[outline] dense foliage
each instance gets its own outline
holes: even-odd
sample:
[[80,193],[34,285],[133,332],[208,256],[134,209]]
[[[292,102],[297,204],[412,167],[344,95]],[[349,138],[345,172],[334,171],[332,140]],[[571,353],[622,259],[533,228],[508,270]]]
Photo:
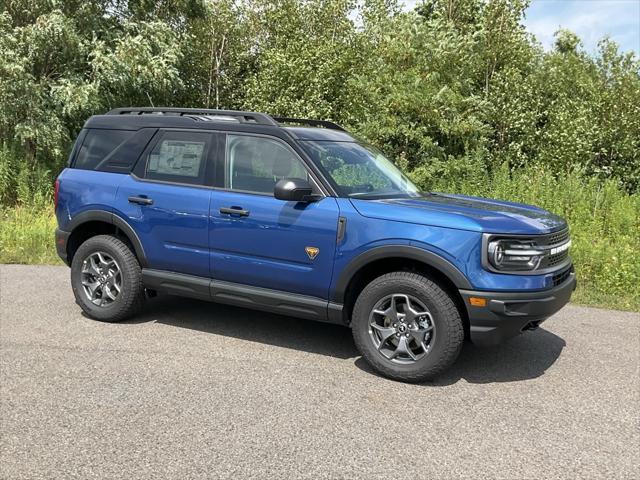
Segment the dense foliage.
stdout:
[[546,53],[522,25],[527,0],[425,0],[412,12],[403,11],[394,0],[0,0],[0,205],[4,205],[3,238],[21,215],[6,207],[28,208],[49,201],[51,179],[64,163],[74,137],[88,116],[118,106],[168,105],[252,109],[278,114],[328,118],[342,123],[392,156],[423,189],[456,191],[533,202],[567,216],[577,237],[574,255],[582,276],[594,291],[638,295],[638,245],[640,170],[640,60],[635,52],[622,52],[606,37],[592,55],[584,51],[576,34],[559,30],[554,48]]
[[85,117],[121,105],[173,105],[255,109],[280,114],[329,118],[343,122],[392,155],[409,170],[418,170],[426,187],[433,178],[452,171],[469,176],[492,171],[506,162],[512,169],[539,162],[555,174],[563,174],[576,167],[603,178],[615,178],[631,192],[640,186],[640,63],[634,52],[620,53],[614,43],[604,38],[595,57],[584,53],[575,34],[560,30],[554,50],[545,53],[521,25],[527,2],[522,0],[427,0],[413,12],[402,12],[393,0],[256,0],[72,1],[50,0],[2,0],[0,8],[0,138],[29,163],[57,170]]

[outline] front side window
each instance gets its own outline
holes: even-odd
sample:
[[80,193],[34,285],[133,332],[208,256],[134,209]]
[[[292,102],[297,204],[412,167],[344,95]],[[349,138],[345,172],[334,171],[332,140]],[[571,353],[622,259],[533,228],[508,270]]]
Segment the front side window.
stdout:
[[148,156],[146,163],[145,178],[155,180],[194,184],[204,184],[206,161],[212,136],[208,133],[190,132],[164,132]]
[[294,152],[282,143],[269,138],[244,135],[227,135],[227,163],[225,177],[225,187],[234,190],[268,194],[273,194],[275,185],[279,180],[287,178],[299,178],[309,181],[306,169]]
[[323,141],[301,141],[300,143],[316,163],[327,175],[333,182],[340,195],[358,198],[372,198],[420,196],[419,189],[389,160],[379,151],[371,146],[353,142]]

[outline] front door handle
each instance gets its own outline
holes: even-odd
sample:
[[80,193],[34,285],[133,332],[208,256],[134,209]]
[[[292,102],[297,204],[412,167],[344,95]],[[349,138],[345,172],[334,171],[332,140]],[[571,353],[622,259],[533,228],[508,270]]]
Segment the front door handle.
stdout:
[[242,209],[241,207],[234,207],[236,206],[228,208],[226,207],[221,207],[218,211],[222,214],[224,214],[242,216],[249,216],[250,213],[249,210]]
[[130,196],[129,195],[128,200],[130,203],[134,203],[142,205],[149,205],[153,204],[153,199],[145,197],[137,196]]

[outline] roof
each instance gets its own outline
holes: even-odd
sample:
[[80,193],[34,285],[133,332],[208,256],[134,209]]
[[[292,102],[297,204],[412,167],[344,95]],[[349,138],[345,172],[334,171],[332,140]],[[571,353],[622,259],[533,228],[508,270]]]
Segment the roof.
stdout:
[[[332,122],[323,120],[282,117],[273,117],[264,113],[241,111],[188,108],[160,107],[128,107],[114,109],[105,114],[91,117],[85,124],[85,128],[96,128],[130,130],[137,130],[143,128],[162,128],[171,127],[183,128],[237,130],[246,132],[250,131],[264,133],[277,131],[300,140],[354,141],[355,139],[340,126]],[[301,125],[299,126],[284,126],[286,125]]]

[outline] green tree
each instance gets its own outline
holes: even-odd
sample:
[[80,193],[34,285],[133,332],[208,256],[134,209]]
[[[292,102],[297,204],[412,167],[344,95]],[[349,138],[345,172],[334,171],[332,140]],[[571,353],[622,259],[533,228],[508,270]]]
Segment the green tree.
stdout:
[[0,139],[11,151],[47,168],[58,169],[85,117],[122,105],[171,105],[255,109],[281,115],[327,118],[342,122],[392,155],[426,185],[438,178],[474,179],[477,183],[505,166],[512,171],[534,164],[543,164],[556,176],[575,169],[603,178],[614,178],[633,192],[639,187],[640,91],[640,64],[636,52],[621,53],[613,42],[604,38],[596,55],[586,53],[575,33],[559,30],[553,50],[546,53],[521,24],[529,1],[523,0],[425,0],[412,12],[404,12],[396,0],[160,0],[0,0]]
[[[174,93],[181,87],[180,74],[177,67],[182,53],[173,30],[165,23],[127,20],[118,21],[118,34],[113,33],[109,26],[114,20],[93,22],[87,31],[79,27],[87,25],[59,10],[43,11],[30,24],[25,13],[15,21],[8,10],[0,14],[0,50],[3,54],[0,64],[0,135],[4,142],[21,146],[29,162],[42,161],[58,165],[69,148],[70,142],[87,116],[116,105],[147,104],[151,102],[172,103]],[[12,4],[18,15],[25,11]],[[92,11],[99,11],[100,4],[96,3]]]
[[255,41],[247,7],[232,0],[222,0],[206,4],[204,14],[189,24],[183,46],[183,58],[180,64],[181,77],[184,83],[183,98],[186,105],[210,108],[241,108],[244,98],[244,80],[254,72],[255,55],[251,51]]
[[340,120],[350,102],[348,89],[345,83],[356,61],[358,45],[353,22],[349,17],[355,6],[351,0],[279,0],[275,2],[267,0],[255,0],[250,14],[256,40],[253,46],[255,58],[255,71],[247,79],[245,103],[246,107],[282,115],[327,118]]

